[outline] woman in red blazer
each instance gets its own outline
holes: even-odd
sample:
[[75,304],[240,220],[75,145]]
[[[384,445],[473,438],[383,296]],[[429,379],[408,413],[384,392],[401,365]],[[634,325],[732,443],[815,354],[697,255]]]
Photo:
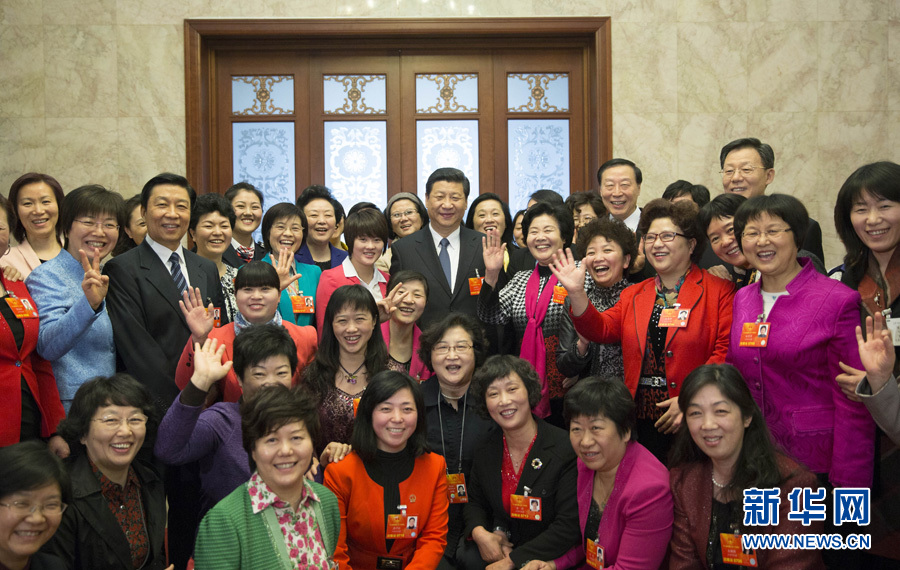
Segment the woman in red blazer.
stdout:
[[689,203],[673,203],[660,199],[649,202],[643,210],[639,226],[641,237],[640,248],[658,276],[624,289],[618,303],[601,313],[589,302],[584,289],[585,268],[594,260],[589,255],[577,267],[570,252],[565,256],[557,255],[553,271],[568,292],[574,324],[578,333],[591,342],[604,343],[621,342],[626,385],[637,403],[637,439],[664,463],[673,433],[678,429],[682,419],[676,403],[683,380],[693,369],[705,363],[724,363],[729,343],[734,285],[695,266],[706,241],[696,222],[697,210]]
[[[282,319],[278,311],[280,296],[279,276],[273,266],[263,261],[253,261],[242,267],[235,278],[235,294],[237,309],[234,322],[214,329],[213,314],[205,309],[198,293],[193,295],[189,293],[181,304],[187,322],[193,334],[186,344],[176,369],[176,383],[181,391],[188,384],[193,373],[194,343],[203,344],[207,338],[216,339],[225,349],[222,362],[233,361],[233,342],[240,330],[251,324],[265,324],[271,322],[283,326],[291,336],[297,349],[298,365],[291,382],[296,386],[303,371],[315,356],[317,345],[316,331],[310,326],[298,326]],[[224,379],[219,382],[219,390],[210,390],[211,398],[216,401],[220,392],[224,402],[238,402],[243,392],[233,369],[229,371]]]
[[365,208],[347,217],[344,231],[344,235],[348,245],[349,256],[338,266],[323,272],[320,278],[316,294],[316,323],[320,340],[322,335],[325,309],[332,294],[339,287],[351,284],[361,284],[371,292],[377,302],[387,296],[387,284],[389,277],[387,273],[375,268],[375,263],[384,253],[388,238],[388,227],[386,219],[377,209]]
[[434,570],[440,563],[446,544],[449,499],[446,488],[446,465],[443,457],[428,450],[426,439],[425,410],[421,388],[409,375],[394,371],[383,371],[372,378],[359,404],[351,442],[354,450],[340,462],[329,464],[325,472],[325,484],[338,498],[341,521],[340,533],[334,557],[341,570],[401,569],[406,570]]
[[[36,353],[39,321],[34,302],[22,281],[11,281],[0,271],[0,297],[4,298],[0,304],[0,403],[0,448],[19,442],[22,439],[49,438],[55,433],[57,425],[65,415],[52,370],[51,365]],[[8,251],[10,227],[15,225],[15,213],[9,201],[0,195],[0,252]],[[60,436],[53,436],[50,440],[51,449],[59,455],[68,456],[68,448]],[[13,305],[32,309],[27,315],[16,316]],[[22,394],[30,394],[30,398],[23,402]]]

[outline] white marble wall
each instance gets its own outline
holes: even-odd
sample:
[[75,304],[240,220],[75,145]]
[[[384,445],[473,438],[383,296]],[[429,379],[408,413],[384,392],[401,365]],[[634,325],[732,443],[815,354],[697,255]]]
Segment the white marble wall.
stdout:
[[184,121],[183,19],[197,17],[247,18],[272,17],[453,17],[607,15],[613,18],[613,125],[615,154],[637,161],[645,172],[642,202],[658,196],[666,184],[680,177],[707,185],[715,193],[719,192],[718,149],[727,141],[744,135],[758,136],[776,148],[776,177],[772,190],[793,193],[802,199],[825,230],[827,265],[839,264],[843,250],[832,229],[833,199],[842,181],[858,164],[881,159],[900,161],[900,0],[188,0],[0,0],[0,188],[6,189],[19,173],[33,169],[56,175],[66,189],[94,181],[133,195],[147,178],[163,169],[183,171],[185,158]]

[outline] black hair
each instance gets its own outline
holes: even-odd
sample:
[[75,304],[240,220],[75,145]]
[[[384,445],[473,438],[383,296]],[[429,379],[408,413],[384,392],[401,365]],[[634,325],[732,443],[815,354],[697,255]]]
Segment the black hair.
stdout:
[[794,242],[798,250],[802,248],[809,222],[809,217],[806,209],[802,202],[793,196],[775,193],[777,194],[755,196],[748,199],[738,208],[733,221],[734,234],[738,237],[738,244],[743,252],[743,233],[747,223],[758,219],[764,214],[780,217],[790,227]]
[[[50,187],[56,200],[58,210],[62,207],[65,198],[63,190],[59,182],[53,177],[46,174],[34,172],[29,172],[18,177],[12,184],[8,193],[8,199],[17,213],[19,193],[24,186],[36,183],[44,183]],[[22,243],[26,238],[26,234],[25,229],[17,215],[10,217],[10,227],[13,235],[18,243]],[[61,224],[57,223],[57,238],[62,235]]]
[[370,377],[377,372],[385,369],[387,361],[387,350],[381,331],[378,308],[371,293],[361,285],[355,284],[338,287],[330,298],[325,309],[324,321],[318,348],[314,359],[304,371],[304,381],[319,398],[323,397],[334,384],[334,378],[340,366],[340,346],[334,334],[333,322],[337,314],[346,307],[366,311],[371,315],[373,323],[373,332],[366,346],[365,367]]
[[591,207],[598,218],[605,216],[608,212],[602,200],[601,196],[597,193],[589,190],[590,191],[577,192],[570,195],[565,201],[566,206],[574,216],[578,214],[578,209],[587,205]]
[[287,330],[281,326],[269,323],[268,324],[252,325],[245,328],[236,336],[233,345],[233,369],[236,375],[243,381],[246,370],[274,356],[284,355],[288,358],[292,377],[297,370],[298,362],[296,345]]
[[333,208],[335,217],[335,224],[339,225],[344,216],[344,211],[343,207],[338,200],[334,198],[331,191],[326,187],[322,185],[310,185],[303,190],[296,200],[296,205],[302,211],[312,200],[319,199],[325,200],[331,204]]
[[242,437],[243,447],[247,454],[251,471],[256,471],[256,464],[252,456],[258,441],[268,435],[291,423],[300,422],[304,425],[312,442],[313,450],[318,449],[317,445],[320,437],[320,424],[316,399],[301,387],[289,388],[281,384],[274,384],[261,387],[253,397],[244,400],[240,406]]
[[574,233],[574,221],[571,213],[563,204],[551,204],[547,202],[538,202],[525,212],[522,223],[522,230],[527,243],[527,238],[530,226],[534,219],[542,215],[548,215],[556,220],[563,243],[563,249],[571,246]]
[[838,194],[834,210],[834,219],[837,232],[846,249],[844,261],[845,270],[857,283],[867,271],[869,249],[862,241],[853,227],[850,217],[851,212],[856,202],[862,198],[864,192],[879,200],[884,199],[900,203],[900,164],[888,161],[881,161],[862,166],[853,172],[842,185]]
[[596,237],[604,237],[607,241],[618,243],[624,255],[630,256],[629,266],[632,266],[638,255],[637,244],[634,233],[622,222],[614,218],[604,217],[595,219],[584,226],[579,230],[577,245],[577,253],[579,258],[583,259],[590,244]]
[[631,433],[630,439],[634,440],[636,421],[636,405],[622,378],[603,378],[592,376],[581,380],[565,395],[563,406],[563,416],[567,425],[575,418],[581,416],[588,417],[603,416],[615,424],[618,435],[623,439]]
[[514,225],[508,204],[501,199],[500,196],[492,192],[487,192],[481,194],[473,200],[469,208],[465,224],[468,229],[474,229],[475,215],[475,211],[480,203],[491,200],[499,203],[504,216],[505,224],[505,229],[501,237],[501,241],[509,247],[513,242],[513,235]]
[[463,188],[464,196],[468,198],[470,191],[470,183],[468,179],[462,171],[458,169],[449,167],[445,167],[437,169],[431,173],[426,182],[426,197],[430,195],[433,185],[437,182],[442,181],[461,184]]
[[60,490],[62,502],[66,503],[71,500],[71,487],[69,475],[62,461],[41,441],[32,440],[18,443],[0,449],[0,499],[4,499],[14,494],[29,491],[33,491],[51,484],[57,484]]
[[374,461],[378,450],[378,441],[372,425],[372,416],[376,407],[403,389],[409,389],[413,397],[417,413],[417,422],[415,430],[408,440],[406,449],[416,457],[431,451],[427,442],[427,429],[424,400],[421,388],[418,383],[406,373],[390,370],[384,370],[374,375],[369,381],[359,403],[355,419],[350,444],[364,462]]
[[185,177],[172,173],[165,172],[152,177],[143,187],[141,193],[141,202],[142,208],[147,209],[152,192],[155,187],[161,185],[173,185],[185,189],[188,194],[191,208],[192,210],[197,198],[196,192]]
[[654,220],[668,217],[686,238],[695,240],[695,246],[691,256],[692,263],[698,262],[706,246],[705,232],[701,231],[697,221],[697,208],[695,204],[682,202],[675,203],[661,198],[652,200],[645,205],[642,211],[638,227],[638,231],[642,236],[646,234]]
[[662,198],[671,201],[683,196],[688,196],[700,209],[710,202],[710,193],[707,187],[702,185],[695,185],[685,180],[679,180],[668,185],[663,193]]
[[473,351],[475,358],[475,366],[476,370],[482,366],[487,355],[487,343],[481,322],[473,316],[465,313],[453,312],[432,323],[420,334],[418,355],[430,371],[434,371],[431,364],[433,348],[442,338],[449,329],[457,327],[461,328],[469,335],[473,345]]
[[529,195],[529,200],[533,200],[537,203],[544,203],[552,205],[564,205],[565,203],[564,199],[559,192],[549,189],[539,189]]
[[[515,213],[512,217],[513,221],[512,225],[513,229],[513,233],[515,230],[516,220],[518,220],[520,216],[524,218],[524,215],[527,210],[525,209],[521,209]],[[513,240],[515,243],[515,232],[513,234]],[[516,247],[519,247],[517,243],[516,242]],[[574,225],[574,219],[573,222]]]
[[709,227],[714,219],[718,219],[733,218],[739,208],[747,199],[745,196],[734,193],[724,193],[717,196],[699,210],[698,221],[701,230],[706,235]]
[[347,217],[365,209],[373,209],[380,212],[376,204],[366,201],[356,203],[351,207],[347,213]]
[[528,396],[529,407],[533,409],[541,401],[541,383],[538,374],[529,362],[521,358],[510,355],[493,355],[488,358],[481,367],[477,368],[473,376],[470,391],[474,399],[476,409],[480,415],[486,419],[491,419],[487,409],[485,396],[488,389],[496,380],[508,377],[514,372],[521,380],[526,389]]
[[[153,399],[147,389],[133,377],[123,372],[107,377],[99,376],[87,381],[78,388],[73,400],[67,416],[58,424],[57,432],[67,443],[73,456],[87,452],[81,441],[89,432],[93,417],[99,408],[106,406],[136,407],[148,418],[144,446],[153,450],[153,443],[159,418]],[[169,405],[159,401],[160,405]]]
[[422,283],[427,297],[430,290],[427,278],[420,272],[413,270],[401,270],[390,275],[386,288],[388,292],[392,291],[395,286],[399,283],[418,282]]
[[124,223],[120,228],[119,242],[112,252],[113,257],[120,255],[133,248],[138,244],[127,234],[126,229],[130,224],[132,214],[133,214],[136,208],[140,217],[140,213],[141,203],[141,195],[137,194],[124,201],[123,208],[123,215]]
[[[6,215],[8,228],[12,230],[16,227],[17,221],[17,217],[12,202],[0,194],[0,206]],[[4,255],[6,251],[0,252],[0,256]]]
[[299,217],[303,230],[300,245],[305,244],[308,233],[308,221],[301,207],[287,202],[281,202],[270,207],[266,212],[262,220],[261,227],[261,233],[263,240],[263,246],[266,251],[270,253],[273,257],[277,257],[278,252],[272,250],[269,237],[273,225],[279,220],[288,219],[295,217]]
[[381,211],[375,208],[364,208],[352,213],[347,217],[344,229],[344,235],[347,245],[349,254],[352,255],[356,239],[362,237],[381,239],[383,243],[382,250],[382,254],[386,249],[389,237],[389,225],[386,220]]
[[75,189],[70,192],[62,204],[59,213],[59,225],[62,229],[65,239],[63,245],[68,249],[69,242],[68,237],[76,218],[83,217],[110,216],[114,218],[119,228],[117,240],[124,234],[123,226],[128,222],[125,217],[124,200],[119,193],[111,191],[100,185],[86,185]]
[[272,287],[280,290],[280,280],[276,270],[271,264],[258,260],[254,260],[242,266],[238,271],[234,281],[235,291],[250,287]]
[[605,170],[617,166],[630,166],[633,170],[636,184],[640,186],[642,183],[642,173],[635,163],[629,160],[621,158],[614,158],[603,163],[598,170],[597,177],[598,183],[602,184],[602,175]]
[[249,182],[243,181],[233,185],[226,190],[223,196],[230,204],[241,191],[248,191],[254,193],[259,200],[261,208],[264,206],[264,196],[262,192]]
[[771,146],[761,142],[758,138],[749,137],[734,140],[725,145],[720,152],[720,167],[724,168],[724,163],[728,154],[736,150],[747,148],[752,148],[757,152],[765,169],[770,169],[774,168],[775,162],[774,152]]
[[227,219],[232,229],[234,228],[236,221],[236,216],[230,201],[221,195],[216,193],[208,193],[198,197],[192,209],[189,224],[189,230],[195,230],[200,220],[205,215],[217,212]]

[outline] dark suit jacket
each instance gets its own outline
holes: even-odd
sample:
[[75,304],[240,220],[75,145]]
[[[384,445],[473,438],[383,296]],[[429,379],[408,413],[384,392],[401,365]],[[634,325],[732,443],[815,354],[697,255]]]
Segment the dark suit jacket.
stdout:
[[[223,254],[222,258],[225,264],[237,268],[241,267],[246,264],[237,254],[237,252],[233,245],[229,245]],[[266,251],[259,242],[254,242],[254,253],[252,261],[256,261],[261,260],[266,255]]]
[[482,233],[467,228],[463,226],[460,231],[460,246],[459,265],[457,269],[454,289],[452,295],[440,264],[430,229],[426,227],[400,240],[395,241],[392,247],[391,275],[405,269],[420,271],[428,280],[429,292],[424,312],[419,322],[421,329],[451,312],[460,312],[475,316],[477,312],[477,295],[470,295],[468,279],[475,276],[484,277],[485,273],[482,250]]
[[523,494],[525,485],[531,489],[529,495],[542,498],[542,521],[534,521],[511,518],[504,509],[501,494],[501,467],[503,456],[503,433],[498,429],[474,456],[480,459],[474,462],[468,487],[469,501],[464,508],[465,536],[469,536],[475,527],[481,526],[490,531],[499,525],[509,531],[514,548],[510,555],[517,568],[529,560],[552,560],[561,556],[581,540],[576,492],[577,475],[576,456],[571,446],[567,432],[537,419],[537,436],[531,451],[525,461],[516,494]]
[[[109,290],[106,300],[118,356],[118,368],[135,377],[150,391],[157,407],[164,412],[179,392],[174,380],[176,367],[190,332],[178,303],[181,298],[168,269],[146,241],[140,245],[108,262],[103,271],[110,279]],[[208,299],[217,307],[224,307],[224,302],[217,269],[215,264],[183,248],[190,283],[194,287],[199,287],[204,301]],[[228,320],[222,310],[223,324]]]

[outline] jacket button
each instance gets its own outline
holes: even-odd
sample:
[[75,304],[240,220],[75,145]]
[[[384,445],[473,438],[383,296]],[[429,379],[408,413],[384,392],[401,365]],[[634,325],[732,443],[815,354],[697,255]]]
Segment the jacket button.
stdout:
[[755,362],[753,363],[758,363],[759,361],[758,357],[754,357],[753,361]]
[[21,361],[16,361],[15,366],[17,367],[21,367]]
[[671,351],[667,351],[666,354],[666,356],[670,358],[673,357],[673,352]]
[[759,389],[761,389],[761,383],[757,382],[756,384],[756,388]]
[[675,387],[676,389],[677,385],[674,381],[670,383],[670,387],[674,389]]

